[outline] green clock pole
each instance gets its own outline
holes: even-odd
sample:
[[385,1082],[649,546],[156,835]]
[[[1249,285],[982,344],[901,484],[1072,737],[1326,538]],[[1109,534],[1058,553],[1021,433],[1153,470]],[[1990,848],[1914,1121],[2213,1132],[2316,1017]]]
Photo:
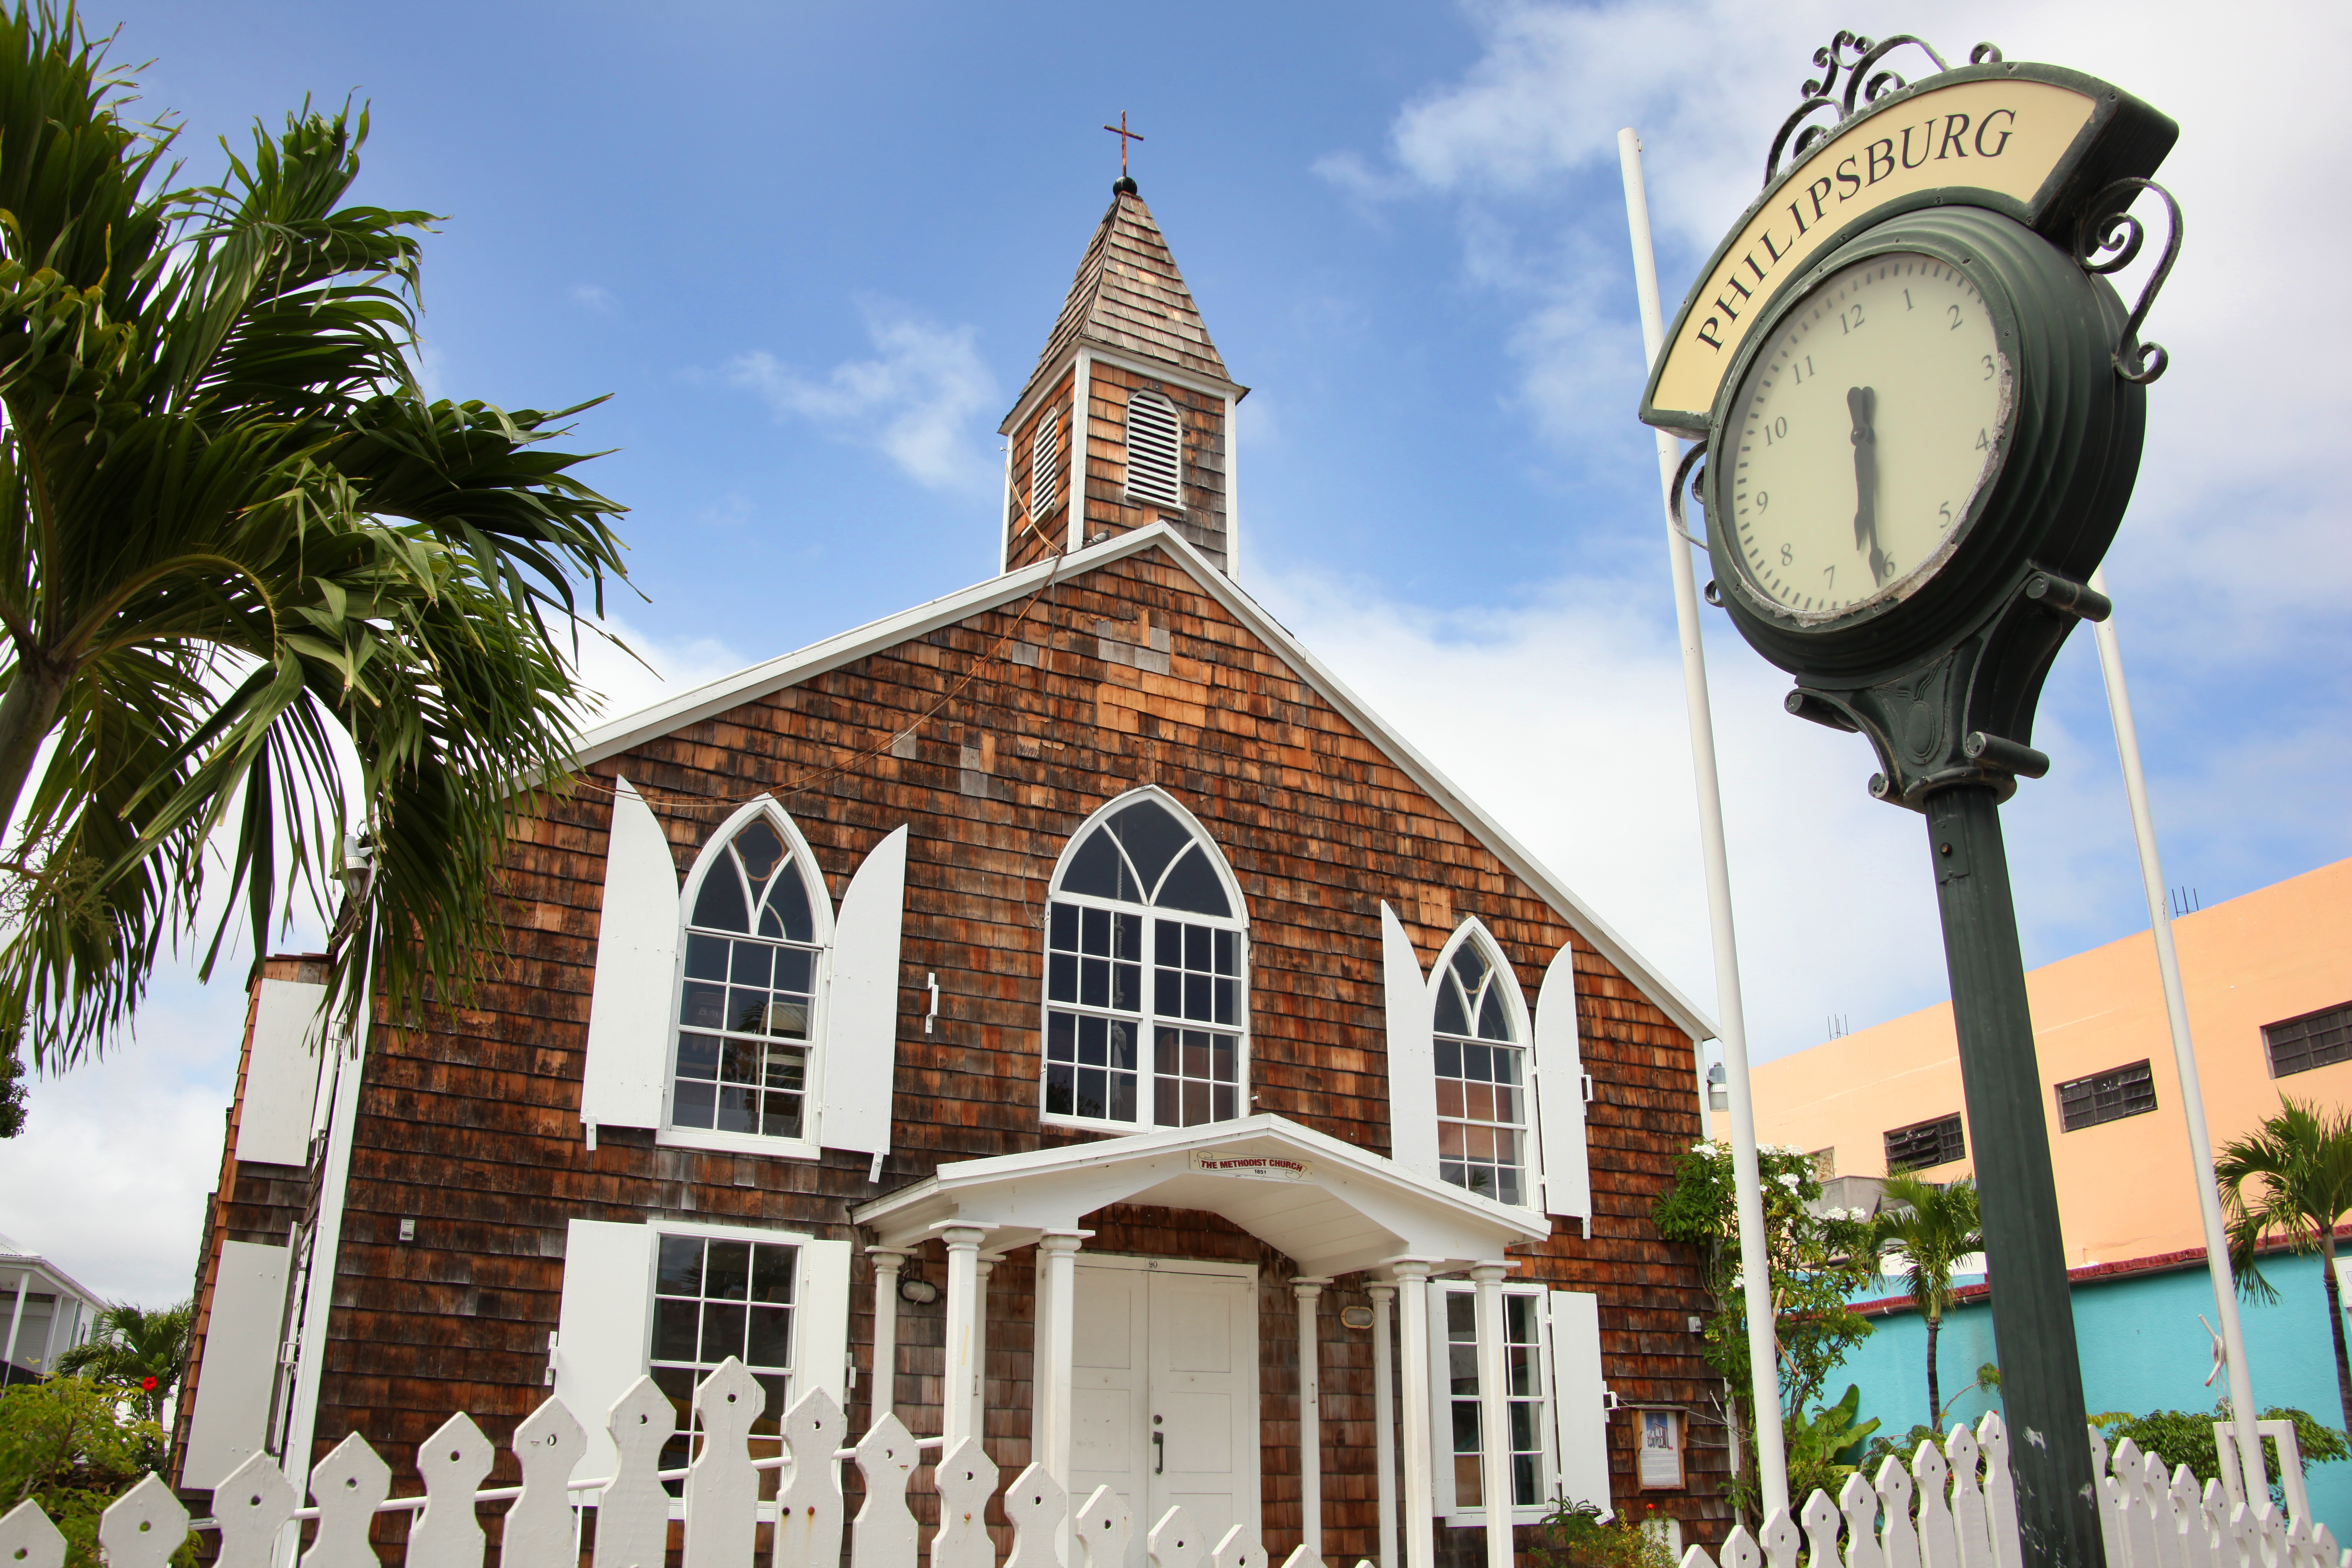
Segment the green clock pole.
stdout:
[[2098,1568],[2105,1561],[2068,1278],[2023,967],[1995,787],[1964,784],[1935,791],[1925,802],[1984,1230],[1999,1365],[2024,1561],[2051,1568]]

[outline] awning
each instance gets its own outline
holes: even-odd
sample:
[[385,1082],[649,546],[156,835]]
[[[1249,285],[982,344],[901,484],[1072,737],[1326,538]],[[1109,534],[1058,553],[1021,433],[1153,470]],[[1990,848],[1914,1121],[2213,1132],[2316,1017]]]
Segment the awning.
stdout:
[[1047,1230],[1076,1230],[1083,1216],[1117,1203],[1204,1211],[1227,1219],[1295,1260],[1303,1275],[1336,1277],[1400,1257],[1430,1260],[1438,1269],[1502,1258],[1507,1247],[1540,1241],[1551,1234],[1549,1216],[1473,1194],[1275,1114],[1185,1129],[1103,1138],[1057,1149],[943,1164],[931,1177],[853,1211],[856,1223],[876,1229],[884,1247],[913,1246],[944,1226],[973,1226],[989,1229],[988,1251],[998,1252],[1029,1244]]

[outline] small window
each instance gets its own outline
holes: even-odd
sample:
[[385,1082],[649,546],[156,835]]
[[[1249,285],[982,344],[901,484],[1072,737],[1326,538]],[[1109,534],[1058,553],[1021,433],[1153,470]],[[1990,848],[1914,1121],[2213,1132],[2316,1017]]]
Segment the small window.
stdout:
[[[677,1409],[677,1434],[663,1449],[661,1468],[684,1468],[690,1459],[696,1424],[694,1387],[730,1356],[739,1358],[767,1394],[764,1412],[753,1424],[751,1453],[754,1458],[780,1454],[779,1416],[787,1406],[799,1247],[693,1236],[664,1235],[659,1247],[649,1362],[651,1376]],[[671,1482],[674,1496],[682,1483]]]
[[1247,925],[1236,910],[1216,849],[1162,800],[1147,794],[1118,805],[1082,832],[1061,868],[1047,913],[1044,1109],[1047,1116],[1143,1128],[1185,1128],[1245,1115]]
[[2142,1061],[2055,1086],[2063,1131],[2073,1131],[2109,1121],[2152,1111],[2157,1109],[2149,1061]]
[[780,814],[756,808],[706,849],[689,885],[669,1112],[671,1128],[797,1141],[811,1135],[805,1098],[824,936],[809,887],[816,874]]
[[1060,468],[1058,409],[1050,409],[1040,417],[1033,437],[1030,514],[1033,521],[1044,517],[1053,510],[1057,497]]
[[1501,973],[1475,937],[1465,937],[1438,974],[1434,1016],[1434,1049],[1439,1142],[1439,1173],[1443,1180],[1506,1205],[1527,1203],[1527,1145],[1528,1125],[1525,1049],[1519,1042]]
[[1174,510],[1181,510],[1181,425],[1178,410],[1168,398],[1145,389],[1129,393],[1127,413],[1127,459],[1126,495],[1130,500]]
[[[1542,1336],[1543,1297],[1539,1293],[1506,1290],[1502,1299],[1514,1509],[1538,1507],[1546,1500],[1547,1437],[1552,1426],[1547,1417]],[[1443,1292],[1451,1439],[1453,1500],[1455,1510],[1483,1509],[1483,1447],[1475,1289],[1449,1288]]]
[[2273,1077],[2283,1077],[2352,1058],[2352,1004],[2347,1004],[2264,1026],[2263,1032]]
[[1893,1174],[1937,1165],[1966,1158],[1962,1119],[1956,1114],[1888,1131],[1884,1135],[1887,1173]]

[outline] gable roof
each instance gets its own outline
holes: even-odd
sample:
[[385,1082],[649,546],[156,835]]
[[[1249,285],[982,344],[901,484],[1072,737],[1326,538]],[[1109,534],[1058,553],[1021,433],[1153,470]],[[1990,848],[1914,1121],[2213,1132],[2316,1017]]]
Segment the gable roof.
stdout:
[[1042,384],[1055,375],[1081,342],[1165,363],[1230,387],[1234,385],[1161,232],[1145,203],[1130,189],[1118,189],[1085,252],[1060,315],[1030,379],[1013,405],[1016,416]]
[[[1716,1025],[1509,834],[1299,643],[1292,634],[1165,522],[1157,522],[1057,559],[1064,580],[1150,550],[1158,550],[1264,644],[1599,951],[1695,1041],[1718,1037]],[[1027,596],[1055,575],[1056,560],[1050,559],[1000,575],[719,679],[590,731],[583,737],[575,757],[584,766],[936,630]]]

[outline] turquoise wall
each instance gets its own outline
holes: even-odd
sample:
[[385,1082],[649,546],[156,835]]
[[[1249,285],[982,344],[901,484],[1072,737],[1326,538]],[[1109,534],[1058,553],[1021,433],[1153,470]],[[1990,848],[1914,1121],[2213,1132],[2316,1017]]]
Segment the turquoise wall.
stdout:
[[[2210,1278],[2202,1266],[2074,1285],[2073,1298],[2087,1411],[2207,1410],[2222,1391],[2221,1378],[2209,1389],[2202,1383],[2211,1367],[2211,1341],[2199,1318],[2215,1315]],[[2343,1422],[2320,1261],[2316,1257],[2279,1256],[2264,1260],[2263,1272],[2280,1294],[2274,1305],[2240,1304],[2257,1406],[2297,1406],[2331,1426]],[[1864,1414],[1880,1419],[1882,1432],[1900,1432],[1927,1419],[1924,1321],[1908,1311],[1876,1320],[1876,1329],[1831,1376],[1826,1393],[1834,1399],[1850,1381],[1862,1388]],[[1969,1382],[1979,1364],[1995,1360],[1993,1309],[1979,1304],[1948,1314],[1938,1339],[1938,1367],[1945,1399]],[[2352,1523],[2352,1461],[2307,1467],[2306,1482],[2314,1515],[2343,1540]],[[1980,1392],[1954,1405],[1951,1418],[1975,1420],[1989,1405]]]

